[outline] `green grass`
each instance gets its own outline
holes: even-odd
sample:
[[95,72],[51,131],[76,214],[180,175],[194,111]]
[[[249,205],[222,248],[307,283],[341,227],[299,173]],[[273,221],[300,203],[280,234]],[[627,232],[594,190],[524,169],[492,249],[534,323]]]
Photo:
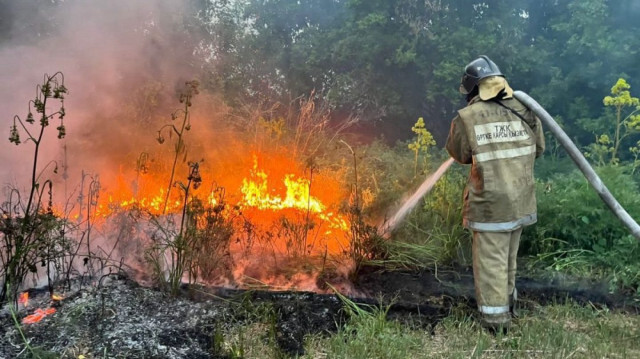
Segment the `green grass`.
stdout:
[[[494,335],[480,327],[476,319],[476,312],[463,305],[452,308],[451,313],[433,328],[422,328],[416,320],[408,318],[400,322],[386,318],[389,307],[360,307],[343,297],[344,309],[351,318],[334,333],[322,333],[308,336],[305,341],[305,354],[297,359],[313,359],[324,358],[349,359],[464,358],[631,358],[640,357],[640,316],[571,303],[542,306],[531,305],[520,311],[520,317],[514,320],[510,333]],[[281,358],[288,357],[278,350],[272,336],[269,321],[263,320],[244,326],[235,326],[225,333],[222,346],[229,357],[256,358]]]
[[390,239],[380,244],[382,253],[386,253],[386,257],[379,261],[370,261],[370,264],[383,266],[387,269],[404,268],[423,269],[440,265],[461,264],[469,264],[471,260],[471,233],[462,227],[462,194],[466,181],[465,167],[455,166],[436,183],[434,187],[424,198],[422,202],[411,211],[393,234]]
[[303,358],[504,358],[623,358],[640,357],[640,345],[638,329],[640,322],[640,316],[616,313],[570,304],[539,307],[525,313],[516,321],[508,334],[495,336],[482,329],[472,317],[473,313],[465,313],[465,309],[458,308],[434,328],[435,335],[426,330],[384,319],[382,310],[363,316],[357,315],[335,334],[325,337],[318,335],[309,338],[307,344],[308,353]]

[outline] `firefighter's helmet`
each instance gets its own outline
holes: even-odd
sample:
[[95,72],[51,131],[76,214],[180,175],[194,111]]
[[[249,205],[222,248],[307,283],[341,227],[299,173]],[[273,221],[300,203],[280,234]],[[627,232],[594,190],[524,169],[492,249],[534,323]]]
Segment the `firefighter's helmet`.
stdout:
[[468,94],[473,91],[474,87],[478,86],[480,80],[490,76],[500,76],[504,77],[495,63],[486,56],[482,55],[468,64],[465,68],[464,74],[461,80],[459,91],[463,94]]

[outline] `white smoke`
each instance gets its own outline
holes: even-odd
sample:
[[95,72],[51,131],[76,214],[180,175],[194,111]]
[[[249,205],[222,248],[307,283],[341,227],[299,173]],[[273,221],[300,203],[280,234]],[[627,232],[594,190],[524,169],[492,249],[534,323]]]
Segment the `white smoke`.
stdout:
[[[28,102],[35,97],[37,84],[41,84],[45,73],[51,75],[58,71],[63,72],[66,86],[69,90],[65,105],[67,115],[65,121],[67,136],[66,140],[57,140],[56,120],[47,129],[43,140],[39,171],[53,159],[60,165],[64,164],[63,144],[67,147],[67,163],[71,175],[77,177],[81,171],[96,172],[101,169],[112,168],[124,155],[143,150],[145,144],[153,141],[153,131],[140,138],[132,135],[131,125],[134,119],[126,114],[126,105],[144,83],[165,83],[165,92],[171,92],[182,80],[191,78],[196,70],[190,36],[183,26],[183,19],[195,16],[187,13],[182,1],[161,0],[141,1],[120,0],[100,1],[60,1],[49,3],[30,1],[17,1],[4,11],[10,22],[9,28],[5,23],[5,38],[0,44],[0,78],[4,81],[0,88],[1,130],[4,135],[0,137],[0,186],[9,184],[24,188],[29,184],[29,175],[33,160],[33,143],[25,143],[26,134],[21,130],[22,145],[16,146],[8,141],[9,131],[15,114],[25,119],[28,111]],[[43,177],[57,177],[49,171]],[[48,111],[57,111],[55,103]]]

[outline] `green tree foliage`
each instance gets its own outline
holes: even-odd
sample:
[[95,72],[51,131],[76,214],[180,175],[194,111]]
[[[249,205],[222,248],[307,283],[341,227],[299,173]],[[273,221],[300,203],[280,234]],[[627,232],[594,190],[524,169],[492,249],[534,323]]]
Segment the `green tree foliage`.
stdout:
[[[456,110],[464,105],[458,86],[464,66],[478,55],[485,54],[495,60],[513,88],[528,92],[554,116],[579,147],[591,146],[592,159],[604,165],[619,158],[624,175],[634,174],[639,164],[640,144],[634,133],[635,115],[633,105],[620,108],[620,116],[616,116],[617,104],[624,99],[625,84],[610,95],[608,90],[620,77],[628,80],[627,86],[635,86],[640,73],[637,62],[640,45],[638,16],[640,9],[632,0],[499,0],[487,2],[459,0],[425,1],[346,0],[334,1],[306,0],[246,0],[242,18],[247,23],[233,22],[237,27],[228,54],[238,61],[220,75],[232,80],[249,97],[275,96],[293,98],[314,92],[330,101],[334,114],[357,115],[363,120],[377,120],[387,139],[411,140],[412,133],[406,131],[419,117],[430,118],[424,127],[438,143],[442,144]],[[578,216],[598,225],[585,229],[585,222],[571,223],[572,212],[563,208],[573,201],[581,204],[580,211],[592,211],[600,205],[597,198],[587,206],[581,200],[590,189],[585,185],[572,192],[581,180],[563,182],[552,174],[570,170],[562,151],[549,137],[547,154],[553,153],[554,160],[545,164],[545,178],[556,195],[540,197],[541,224],[545,224],[544,212],[554,220],[535,237],[540,241],[554,237],[568,242],[590,238],[589,243],[606,237],[611,244],[626,234],[614,220],[599,222],[588,213]],[[376,162],[370,185],[377,197],[372,206],[382,211],[411,185],[411,168],[393,168],[409,162],[399,157],[416,155],[419,144],[407,151],[405,141],[399,149],[381,151],[380,162],[395,158],[389,165]],[[622,188],[637,180],[632,175]],[[603,107],[602,98],[612,97]],[[385,173],[403,174],[384,177]],[[538,250],[545,245],[536,242]]]
[[[547,80],[534,85],[533,93],[550,113],[559,114],[566,120],[566,127],[572,137],[583,145],[593,142],[593,132],[601,133],[605,120],[600,118],[601,100],[611,82],[626,73],[628,78],[637,78],[638,74],[637,67],[630,61],[638,52],[630,45],[638,42],[632,36],[637,30],[637,25],[619,26],[620,15],[613,15],[624,4],[601,0],[573,1],[560,1],[557,6],[561,11],[548,20],[549,34],[539,39],[548,53],[555,54],[540,66],[544,69],[548,69],[548,74],[541,77]],[[638,11],[631,8],[630,12]]]
[[367,120],[379,119],[388,139],[406,138],[405,129],[421,116],[430,117],[429,130],[440,144],[446,136],[450,118],[463,103],[457,88],[464,65],[480,54],[486,54],[497,62],[514,87],[529,92],[553,115],[563,118],[570,136],[585,145],[593,141],[593,124],[600,123],[600,101],[608,84],[621,76],[630,79],[638,78],[640,70],[634,62],[638,54],[637,23],[631,20],[640,10],[628,1],[613,2],[604,0],[528,0],[480,2],[457,0],[429,1],[401,0],[396,1],[370,0],[323,1],[319,0],[245,0],[246,6],[207,5],[214,8],[216,28],[220,33],[215,40],[216,56],[226,65],[214,75],[221,87],[251,97],[277,96],[281,98],[294,98],[314,92],[331,100],[334,107]]

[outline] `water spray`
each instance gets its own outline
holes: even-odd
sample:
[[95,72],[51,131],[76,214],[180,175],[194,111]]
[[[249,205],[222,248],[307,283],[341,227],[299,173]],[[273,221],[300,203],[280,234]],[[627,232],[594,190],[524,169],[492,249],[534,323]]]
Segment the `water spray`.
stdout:
[[403,204],[390,219],[379,226],[380,232],[383,236],[388,237],[390,234],[412,209],[417,205],[418,201],[432,189],[435,184],[447,171],[454,161],[454,158],[450,158],[442,164],[437,171],[428,177],[420,186]]
[[[521,91],[515,91],[514,96],[528,108],[533,111],[547,129],[553,134],[582,172],[590,184],[609,208],[622,222],[629,230],[634,237],[640,240],[640,226],[619,203],[604,184],[585,158],[576,146],[562,129],[543,107],[527,94]],[[416,191],[411,195],[388,221],[379,226],[383,236],[388,237],[390,234],[405,217],[417,204],[419,200],[431,190],[436,182],[444,175],[453,162],[452,157],[441,165],[435,173],[428,177]]]

